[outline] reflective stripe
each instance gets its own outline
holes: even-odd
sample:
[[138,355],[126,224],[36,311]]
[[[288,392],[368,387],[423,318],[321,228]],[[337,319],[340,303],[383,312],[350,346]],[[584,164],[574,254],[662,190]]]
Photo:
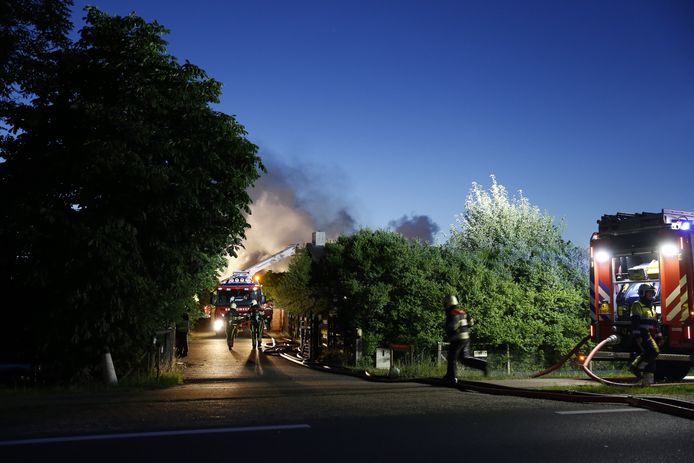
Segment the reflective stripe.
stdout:
[[683,321],[688,317],[689,313],[688,306],[686,303],[688,300],[688,293],[685,293],[682,298],[682,302],[681,306],[683,310],[682,315],[679,321]]
[[606,288],[604,288],[602,283],[601,281],[598,288],[599,292],[599,293],[602,298],[607,301],[608,305],[611,301],[611,297],[607,292]]
[[596,308],[595,303],[595,290],[594,271],[591,270],[590,275],[590,305],[591,313],[594,313]]
[[668,314],[665,320],[670,321],[676,319],[677,315],[682,314],[679,321],[684,321],[688,316],[689,311],[688,300],[688,292],[685,287],[685,292],[681,295],[681,299],[676,304]]
[[[671,310],[666,317],[666,321],[671,321],[684,310],[684,314],[682,315],[681,320],[683,320],[687,317],[688,307],[686,303],[688,300],[688,292],[686,286],[684,286],[684,292],[682,295],[681,300],[677,303],[678,305]],[[679,295],[682,288],[682,284],[686,284],[686,274],[680,281],[680,286],[675,290],[671,294],[668,298],[666,302],[666,308],[668,308],[673,300]],[[675,297],[672,297],[674,293]]]
[[675,307],[674,309],[669,312],[666,318],[667,321],[671,321],[681,312],[681,308],[679,307]]
[[685,274],[681,279],[677,288],[672,291],[668,296],[666,300],[666,306],[670,306],[673,301],[674,301],[676,297],[680,295],[682,287],[686,284],[687,280],[687,276]]
[[[671,309],[666,316],[666,320],[669,321],[676,319],[676,317],[682,313],[681,320],[687,319],[688,311],[688,307],[686,303],[688,299],[688,293],[686,285],[687,283],[687,276],[685,275],[680,279],[678,287],[671,292],[666,299],[665,309]],[[679,296],[681,296],[680,302],[676,302],[676,306],[671,308],[670,306],[676,301]]]

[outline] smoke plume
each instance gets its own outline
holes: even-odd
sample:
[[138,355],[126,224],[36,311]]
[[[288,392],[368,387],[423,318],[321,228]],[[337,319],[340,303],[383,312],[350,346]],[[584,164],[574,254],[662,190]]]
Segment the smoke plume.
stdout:
[[[250,226],[246,231],[246,238],[241,249],[237,250],[238,258],[228,258],[228,266],[221,278],[230,275],[232,271],[245,269],[292,244],[310,242],[313,231],[324,231],[328,240],[336,239],[340,234],[349,234],[355,230],[356,223],[344,198],[345,186],[337,179],[344,178],[336,169],[330,169],[304,164],[290,166],[273,159],[263,158],[268,173],[261,176],[249,193],[253,201],[251,205],[251,213],[246,219]],[[270,268],[276,271],[286,270],[288,259],[274,264]]]
[[404,214],[400,219],[389,221],[388,228],[393,230],[399,233],[406,238],[412,240],[418,240],[431,245],[434,241],[434,235],[441,229],[429,216],[423,215],[413,215],[411,218]]

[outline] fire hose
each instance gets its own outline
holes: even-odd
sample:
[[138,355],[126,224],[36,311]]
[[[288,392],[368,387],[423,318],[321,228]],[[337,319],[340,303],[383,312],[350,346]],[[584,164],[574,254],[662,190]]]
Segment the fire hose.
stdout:
[[[289,355],[286,351],[296,350],[296,345],[286,341],[275,345],[273,338],[275,353],[285,359],[305,367],[320,371],[356,377],[369,381],[390,383],[407,382],[412,382],[434,386],[452,387],[464,391],[471,391],[494,395],[500,395],[586,403],[620,403],[694,420],[694,403],[673,399],[667,399],[660,397],[646,397],[624,396],[575,391],[549,391],[520,388],[482,382],[459,380],[456,384],[435,378],[403,379],[374,376],[365,371],[361,373],[342,366],[331,366],[308,361],[297,355]],[[592,350],[584,363],[583,367],[587,374],[596,380],[605,384],[629,386],[636,386],[636,384],[626,384],[611,382],[598,377],[586,366],[603,346],[610,343],[617,343],[619,339],[618,335],[613,335],[600,343]],[[576,350],[588,340],[584,339],[574,349]]]
[[567,354],[558,362],[550,367],[540,372],[534,374],[529,377],[536,378],[547,374],[559,368],[570,358],[590,339],[590,335],[587,335]]
[[[456,384],[432,378],[408,379],[395,379],[387,377],[372,376],[366,372],[360,373],[344,367],[334,367],[306,361],[284,353],[279,353],[281,357],[308,368],[321,371],[361,378],[368,381],[390,383],[411,382],[435,386],[454,388],[464,391],[471,391],[494,395],[515,396],[520,397],[583,403],[618,403],[691,419],[694,419],[694,404],[686,401],[656,397],[641,397],[593,393],[574,391],[550,391],[520,388],[474,381],[459,380]],[[607,342],[603,341],[589,356],[588,361]]]
[[619,342],[619,337],[613,334],[607,338],[596,345],[595,347],[586,358],[582,366],[583,369],[589,377],[603,384],[610,385],[623,386],[630,387],[639,386],[635,383],[622,383],[610,381],[603,378],[601,378],[593,373],[588,366],[590,363],[594,355],[603,347],[608,344],[614,344]]

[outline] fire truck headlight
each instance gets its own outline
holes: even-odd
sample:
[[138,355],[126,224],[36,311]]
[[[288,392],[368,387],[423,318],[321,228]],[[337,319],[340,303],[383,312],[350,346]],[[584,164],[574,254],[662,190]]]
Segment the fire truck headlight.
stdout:
[[215,331],[219,331],[224,327],[224,323],[222,319],[216,319],[214,322],[214,323],[213,327]]
[[676,244],[667,242],[669,243],[665,243],[661,244],[660,249],[661,254],[665,257],[673,257],[677,255],[679,251],[679,250]]
[[603,250],[597,250],[595,254],[595,260],[599,263],[603,263],[608,262],[611,256],[610,255],[607,251]]
[[687,231],[691,229],[691,222],[687,221],[683,222],[682,223],[680,229],[684,231]]

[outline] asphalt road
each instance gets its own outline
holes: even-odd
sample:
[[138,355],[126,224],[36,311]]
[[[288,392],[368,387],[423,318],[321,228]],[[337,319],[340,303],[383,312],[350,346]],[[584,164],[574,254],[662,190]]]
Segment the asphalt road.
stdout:
[[184,385],[163,390],[129,394],[0,397],[0,462],[57,460],[62,461],[232,461],[247,459],[288,461],[424,461],[433,459],[482,461],[645,462],[694,461],[694,423],[689,420],[617,405],[580,404],[479,394],[412,383],[374,383],[347,376],[318,372],[251,349],[248,338],[239,339],[234,350],[229,352],[223,339],[197,334],[191,342]]

